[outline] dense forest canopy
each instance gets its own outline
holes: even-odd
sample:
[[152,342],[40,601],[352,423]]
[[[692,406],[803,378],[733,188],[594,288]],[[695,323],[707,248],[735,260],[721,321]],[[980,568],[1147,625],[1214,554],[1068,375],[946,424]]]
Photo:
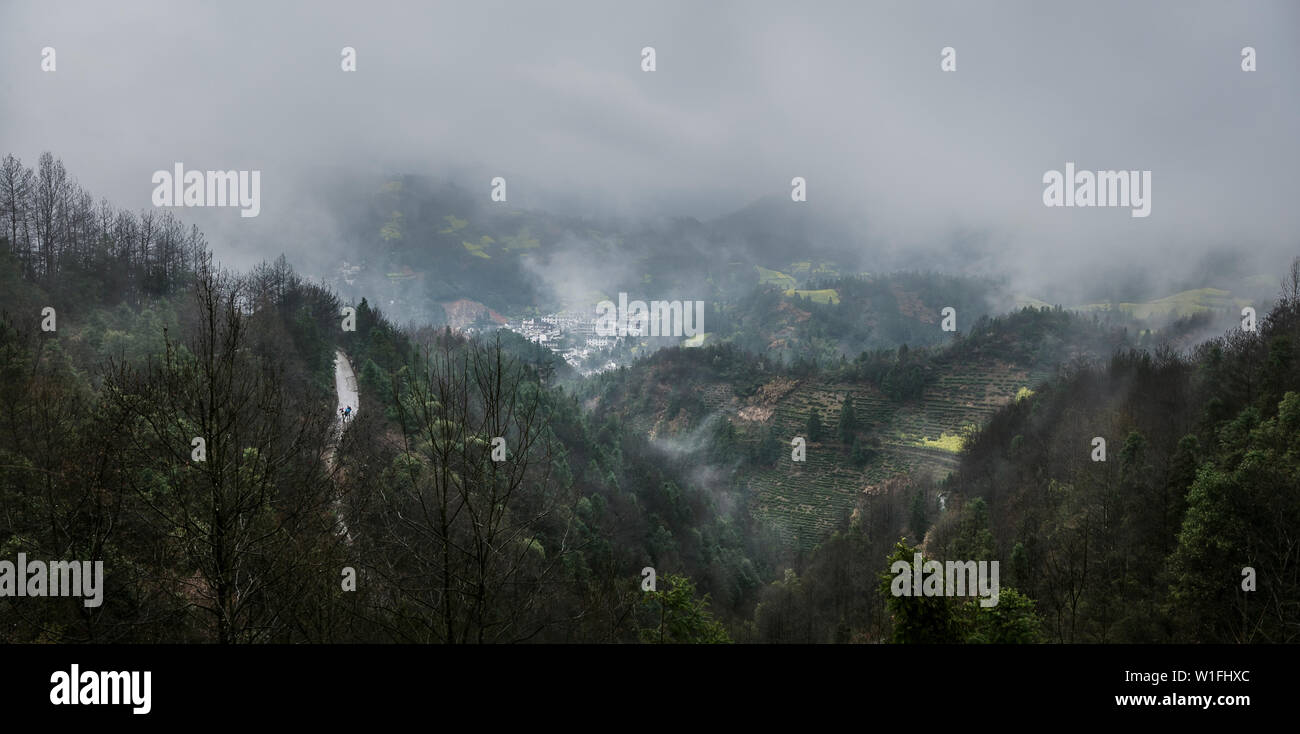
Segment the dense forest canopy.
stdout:
[[[986,280],[917,272],[873,276],[827,273],[789,288],[761,275],[711,291],[711,343],[633,353],[616,369],[582,378],[549,350],[507,330],[460,330],[436,321],[399,328],[370,298],[349,298],[295,272],[283,256],[240,274],[215,268],[203,235],[168,213],[121,211],[83,191],[51,154],[44,154],[32,170],[8,155],[0,176],[0,556],[104,561],[104,603],[90,608],[77,599],[0,597],[0,640],[15,642],[882,642],[1288,642],[1300,627],[1300,548],[1291,533],[1300,515],[1300,260],[1256,329],[1235,328],[1232,309],[1146,325],[1120,312],[1091,313],[1044,305],[994,312]],[[1002,587],[996,607],[965,598],[898,597],[889,592],[889,568],[919,552],[930,558],[1001,562]],[[336,414],[335,361],[339,353],[356,369],[362,407],[340,432]],[[929,313],[954,302],[968,319],[955,335],[938,330]],[[484,254],[497,253],[496,238],[480,234]],[[474,268],[489,261],[462,247]]]

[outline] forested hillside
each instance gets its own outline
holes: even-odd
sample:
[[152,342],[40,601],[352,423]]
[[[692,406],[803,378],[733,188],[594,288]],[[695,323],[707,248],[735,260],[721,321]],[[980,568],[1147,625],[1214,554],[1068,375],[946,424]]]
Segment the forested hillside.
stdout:
[[[948,334],[944,346],[864,350],[851,361],[844,358],[821,363],[806,357],[787,363],[743,351],[733,341],[702,349],[665,349],[628,368],[591,378],[581,387],[595,411],[614,413],[651,438],[678,444],[707,446],[715,464],[727,466],[756,499],[756,512],[791,545],[809,550],[849,515],[859,493],[871,491],[893,476],[941,480],[957,467],[964,441],[1003,407],[1021,401],[1062,365],[1156,343],[1150,332],[1129,333],[1130,320],[1107,321],[1055,308],[1027,307],[1002,317],[981,317],[966,334]],[[1159,337],[1169,341],[1203,327],[1205,319],[1190,319],[1170,325]],[[803,461],[791,460],[791,441],[803,437],[809,448]],[[833,318],[844,319],[850,311],[839,310]]]
[[[1072,369],[1029,399],[997,415],[974,439],[949,487],[960,497],[987,502],[995,553],[1012,560],[1019,586],[1037,600],[1052,638],[1064,641],[1160,641],[1294,642],[1300,620],[1300,579],[1294,558],[1298,548],[1292,532],[1300,518],[1300,371],[1294,350],[1300,335],[1300,259],[1284,281],[1280,300],[1254,333],[1239,329],[1203,344],[1187,355],[1165,350],[1128,351]],[[1254,569],[1257,591],[1243,592],[1243,568]],[[1093,440],[1106,440],[1106,461],[1093,461]]]
[[[89,219],[88,199],[48,156],[34,173],[6,159],[12,190],[4,211],[8,231],[0,241],[0,538],[5,555],[105,561],[105,604],[92,609],[71,598],[0,599],[3,639],[10,641],[391,641],[484,642],[566,640],[676,641],[725,639],[702,595],[711,592],[720,613],[733,618],[773,571],[740,497],[692,478],[690,467],[609,422],[587,415],[563,389],[542,384],[537,370],[550,361],[518,337],[474,342],[442,329],[402,334],[364,301],[356,305],[356,331],[343,331],[340,300],[330,291],[297,277],[282,259],[242,275],[213,271],[199,235],[178,240],[179,222],[102,208]],[[336,346],[356,361],[365,406],[338,446],[333,445],[332,359]],[[500,465],[482,448],[496,435],[506,438],[511,458]],[[644,567],[658,569],[658,592],[640,592]],[[356,572],[355,591],[342,591],[341,577]],[[195,438],[204,439],[204,459],[196,460]]]
[[[556,353],[507,330],[469,334],[441,325],[398,327],[367,297],[352,301],[294,272],[283,256],[242,274],[215,270],[202,235],[169,214],[133,214],[94,200],[47,154],[32,171],[8,156],[0,173],[0,557],[104,560],[104,604],[86,608],[78,598],[0,599],[0,640],[26,642],[527,642],[566,641],[645,642],[1009,642],[1294,641],[1300,477],[1300,263],[1255,332],[1238,328],[1198,345],[1199,335],[1235,318],[1229,307],[1163,322],[1157,330],[1125,309],[1092,314],[1042,306],[983,316],[993,284],[918,272],[865,277],[806,272],[789,284],[770,271],[716,304],[718,319],[704,348],[663,348],[603,374],[581,379]],[[1001,561],[1002,601],[990,609],[963,599],[894,597],[881,574],[919,549],[930,557]],[[357,372],[361,404],[355,418],[336,431],[335,355],[340,349]],[[940,330],[935,316],[948,303],[969,319],[956,333]],[[1258,590],[1241,591],[1246,568]]]
[[[1295,642],[1299,593],[1293,530],[1300,518],[1300,374],[1292,351],[1300,330],[1300,262],[1295,261],[1276,306],[1255,332],[1235,330],[1184,355],[1167,349],[1119,349],[1113,356],[1075,359],[1031,394],[1003,406],[964,442],[957,471],[940,483],[903,477],[858,496],[850,521],[814,551],[799,574],[793,571],[764,591],[756,616],[758,634],[770,641],[843,641],[888,638],[918,642]],[[1002,599],[991,615],[965,600],[872,596],[871,573],[887,566],[861,559],[909,560],[916,549],[930,557],[1002,561]],[[1097,438],[1106,439],[1104,460]]]

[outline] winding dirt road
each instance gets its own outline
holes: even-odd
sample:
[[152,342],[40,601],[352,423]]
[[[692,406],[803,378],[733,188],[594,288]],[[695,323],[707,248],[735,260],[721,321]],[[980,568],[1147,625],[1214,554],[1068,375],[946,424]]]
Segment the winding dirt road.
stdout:
[[353,418],[359,410],[359,396],[357,380],[351,364],[343,350],[336,350],[335,361],[335,375],[336,391],[338,404],[336,410],[336,431],[341,434],[345,419],[340,412],[350,406]]
[[[346,424],[354,420],[359,410],[359,393],[357,380],[352,366],[343,350],[336,350],[335,361],[335,378],[337,401],[332,441],[326,459],[332,473],[335,469],[335,454]],[[342,517],[342,507],[335,507],[340,529],[350,544],[352,537]],[[349,407],[351,408],[351,415],[346,418],[340,412]]]

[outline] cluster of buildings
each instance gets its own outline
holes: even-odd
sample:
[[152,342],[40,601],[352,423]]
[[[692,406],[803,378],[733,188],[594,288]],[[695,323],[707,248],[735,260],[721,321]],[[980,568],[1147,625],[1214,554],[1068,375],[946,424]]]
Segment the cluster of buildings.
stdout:
[[[558,312],[506,323],[504,327],[522,335],[534,343],[544,346],[559,354],[572,366],[584,375],[595,373],[618,367],[612,359],[601,360],[601,352],[611,349],[621,341],[619,337],[601,335],[597,330],[597,319],[593,316],[584,316],[568,312]],[[635,333],[629,328],[629,336],[639,335],[639,328]]]

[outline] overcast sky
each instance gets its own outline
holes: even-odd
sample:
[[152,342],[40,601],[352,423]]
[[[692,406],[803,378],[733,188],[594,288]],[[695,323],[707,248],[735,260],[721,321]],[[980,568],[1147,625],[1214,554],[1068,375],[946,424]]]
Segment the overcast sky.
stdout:
[[[1297,121],[1300,117],[1300,2],[734,2],[457,2],[415,8],[413,2],[6,2],[0,3],[0,152],[14,152],[29,165],[49,149],[91,193],[136,210],[150,205],[151,173],[182,160],[188,168],[262,170],[262,216],[241,220],[236,210],[181,211],[182,218],[200,223],[223,262],[243,266],[265,255],[249,246],[275,226],[290,253],[345,246],[328,215],[304,196],[304,183],[322,176],[396,171],[449,179],[487,194],[491,176],[507,176],[511,204],[597,214],[718,217],[771,193],[788,199],[791,177],[807,177],[809,199],[829,202],[863,232],[862,248],[926,248],[975,231],[998,255],[981,263],[935,262],[937,268],[983,267],[1029,281],[1058,282],[1089,262],[1178,269],[1211,247],[1237,246],[1277,264],[1300,251]],[[1070,161],[1083,169],[1152,170],[1152,215],[1133,219],[1127,209],[1050,209],[1042,206],[1043,173]],[[357,49],[358,72],[340,71],[341,47]],[[1241,71],[1241,47],[1257,49],[1258,71]],[[57,72],[41,72],[41,48],[56,48]],[[956,48],[957,71],[939,71],[944,46]],[[657,51],[657,71],[641,71],[643,46]]]

